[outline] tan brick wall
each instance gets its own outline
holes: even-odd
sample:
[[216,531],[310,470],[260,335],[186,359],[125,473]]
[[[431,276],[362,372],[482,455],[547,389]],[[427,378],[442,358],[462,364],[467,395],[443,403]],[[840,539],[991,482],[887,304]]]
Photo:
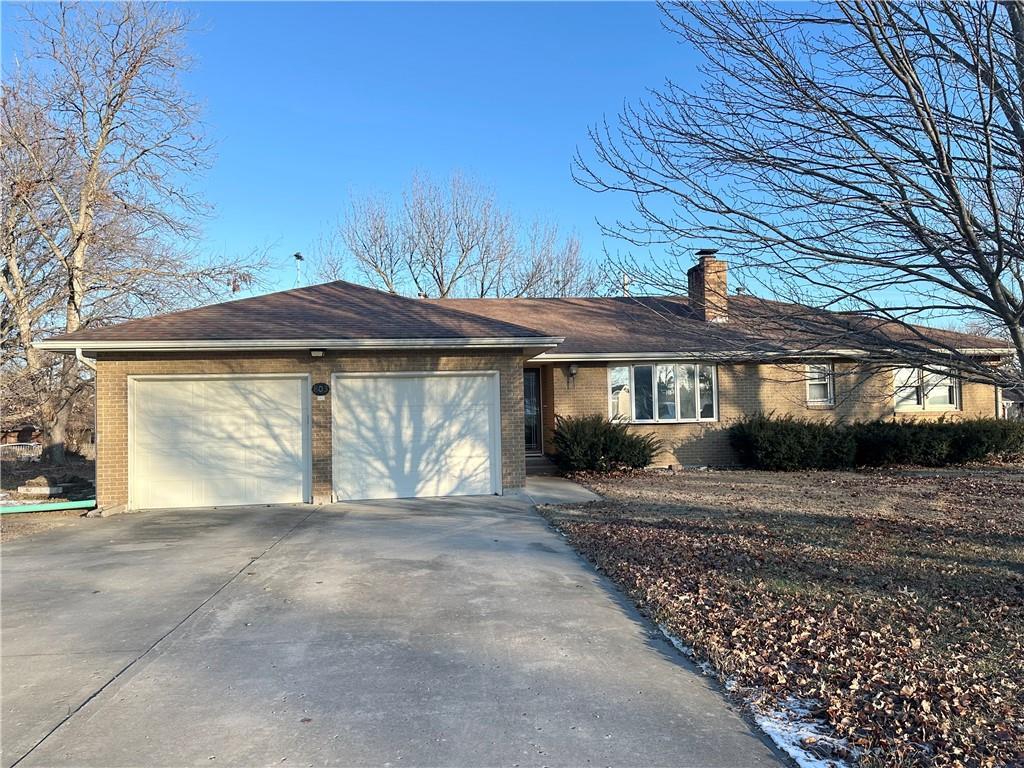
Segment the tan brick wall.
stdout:
[[[525,481],[522,352],[451,351],[418,353],[382,352],[371,354],[327,353],[321,358],[314,358],[306,351],[261,354],[247,353],[198,354],[192,353],[107,353],[98,355],[96,381],[97,457],[97,503],[102,508],[126,504],[128,492],[128,434],[127,377],[131,375],[172,375],[250,373],[310,373],[313,382],[329,382],[332,372],[454,371],[495,370],[499,371],[500,389],[502,483],[506,490],[521,488]],[[312,478],[314,502],[330,500],[332,481],[331,442],[331,399],[329,395],[322,400],[312,396]]]
[[[869,372],[849,365],[836,365],[836,405],[831,407],[807,405],[803,366],[738,364],[718,366],[719,420],[715,422],[667,424],[638,424],[631,427],[636,432],[653,433],[665,443],[665,451],[657,460],[656,464],[725,465],[736,463],[725,430],[734,421],[758,411],[809,418],[852,421],[894,417],[898,418],[979,417],[996,415],[995,387],[965,382],[962,389],[963,410],[954,412],[933,412],[895,413],[890,399],[892,371]],[[546,446],[550,447],[555,416],[608,415],[608,363],[578,363],[578,375],[570,378],[567,364],[550,365],[541,378],[546,387],[543,395],[551,408],[551,417],[545,419]]]

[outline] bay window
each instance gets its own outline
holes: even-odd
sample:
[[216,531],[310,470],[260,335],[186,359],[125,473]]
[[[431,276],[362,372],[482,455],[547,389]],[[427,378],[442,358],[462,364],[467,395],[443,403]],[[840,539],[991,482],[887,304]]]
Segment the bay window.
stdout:
[[958,381],[949,373],[930,371],[914,368],[898,368],[894,375],[894,394],[895,410],[900,411],[931,410],[955,410],[960,407]]
[[714,366],[689,363],[645,363],[609,367],[609,414],[612,419],[640,422],[680,422],[717,420],[717,391],[716,370]]

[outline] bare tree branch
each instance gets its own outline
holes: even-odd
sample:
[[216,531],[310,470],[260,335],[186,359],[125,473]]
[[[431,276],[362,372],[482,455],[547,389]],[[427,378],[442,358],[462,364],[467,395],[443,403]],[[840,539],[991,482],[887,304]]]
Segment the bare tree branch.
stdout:
[[47,336],[186,305],[234,290],[251,281],[263,258],[202,259],[190,245],[207,206],[189,189],[188,180],[207,166],[210,147],[203,135],[198,108],[182,88],[177,75],[190,64],[183,48],[189,19],[168,6],[140,3],[29,6],[22,21],[30,31],[24,61],[4,74],[0,131],[0,160],[2,164],[3,262],[0,285],[6,300],[2,315],[5,412],[28,412],[40,420],[48,452],[60,462],[71,413],[91,386],[91,375],[72,358],[39,352],[32,343]]
[[[685,270],[672,263],[696,246],[712,242],[722,247],[743,279],[770,297],[808,308],[783,314],[794,338],[809,324],[848,346],[878,345],[871,351],[893,355],[892,330],[903,341],[894,352],[919,358],[922,364],[957,367],[967,376],[995,383],[1019,383],[1024,357],[1024,9],[1021,0],[998,3],[880,3],[848,0],[806,6],[731,2],[662,5],[665,27],[702,55],[702,71],[691,87],[670,79],[644,101],[626,107],[615,124],[604,123],[591,131],[593,153],[578,153],[574,173],[580,183],[594,190],[630,194],[637,218],[604,224],[604,231],[637,246],[665,245],[670,257],[659,265],[628,257],[618,265],[640,283],[658,284],[665,292],[683,292]],[[922,322],[993,327],[1016,353],[1015,367],[964,354],[918,327]],[[784,331],[776,309],[765,309],[762,320]],[[841,310],[826,332],[820,309]]]
[[536,222],[525,228],[499,207],[493,192],[455,173],[444,185],[424,177],[416,177],[398,205],[376,195],[354,198],[341,221],[321,239],[318,272],[323,279],[339,279],[351,268],[370,285],[395,293],[436,297],[497,297],[577,295],[594,292],[599,282],[597,269],[582,257],[579,240],[573,235],[561,238],[556,227]]

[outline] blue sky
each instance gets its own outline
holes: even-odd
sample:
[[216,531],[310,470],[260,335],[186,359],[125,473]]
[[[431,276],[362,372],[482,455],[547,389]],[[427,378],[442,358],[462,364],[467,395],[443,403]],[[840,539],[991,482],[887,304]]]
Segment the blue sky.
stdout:
[[[294,280],[293,251],[312,252],[319,232],[340,214],[350,193],[398,193],[417,171],[442,177],[459,169],[493,188],[504,205],[528,221],[538,216],[580,234],[585,252],[599,258],[603,241],[594,220],[630,216],[629,198],[592,193],[575,185],[569,174],[574,149],[588,146],[586,128],[606,116],[613,119],[627,99],[635,99],[670,75],[683,81],[696,62],[662,27],[654,3],[412,3],[231,3],[189,3],[197,23],[188,43],[196,63],[185,82],[205,107],[205,123],[217,146],[215,166],[195,183],[215,209],[205,228],[203,248],[213,254],[237,254],[268,245],[279,266],[271,287],[290,287]],[[15,25],[4,24],[4,59],[9,62],[17,36]]]

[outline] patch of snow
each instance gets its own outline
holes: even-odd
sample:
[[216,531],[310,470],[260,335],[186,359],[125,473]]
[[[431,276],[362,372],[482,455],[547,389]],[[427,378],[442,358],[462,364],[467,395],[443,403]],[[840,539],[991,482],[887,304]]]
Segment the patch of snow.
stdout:
[[763,710],[753,709],[753,717],[758,726],[783,751],[787,754],[802,768],[849,768],[851,762],[831,756],[824,757],[811,751],[807,746],[814,745],[820,753],[825,755],[850,754],[852,750],[846,742],[831,735],[826,724],[812,717],[810,707],[804,702],[792,698],[780,703],[777,709]]
[[[852,768],[852,762],[835,757],[823,757],[808,748],[813,744],[815,751],[825,754],[852,754],[852,750],[845,741],[832,736],[826,723],[813,717],[811,705],[791,697],[772,708],[766,708],[752,698],[746,701],[756,724],[773,742],[777,747],[788,755],[802,768]],[[704,675],[719,677],[710,662],[697,659],[694,649],[680,640],[663,625],[658,625],[661,632],[678,651],[696,664]],[[740,687],[735,679],[725,679],[724,686],[727,691],[734,692]]]
[[[702,673],[708,676],[717,677],[717,673],[709,662],[697,659],[696,654],[693,648],[685,644],[671,633],[664,625],[659,625],[659,628],[662,633],[677,650],[692,661],[700,669]],[[726,685],[731,681],[727,681]]]

